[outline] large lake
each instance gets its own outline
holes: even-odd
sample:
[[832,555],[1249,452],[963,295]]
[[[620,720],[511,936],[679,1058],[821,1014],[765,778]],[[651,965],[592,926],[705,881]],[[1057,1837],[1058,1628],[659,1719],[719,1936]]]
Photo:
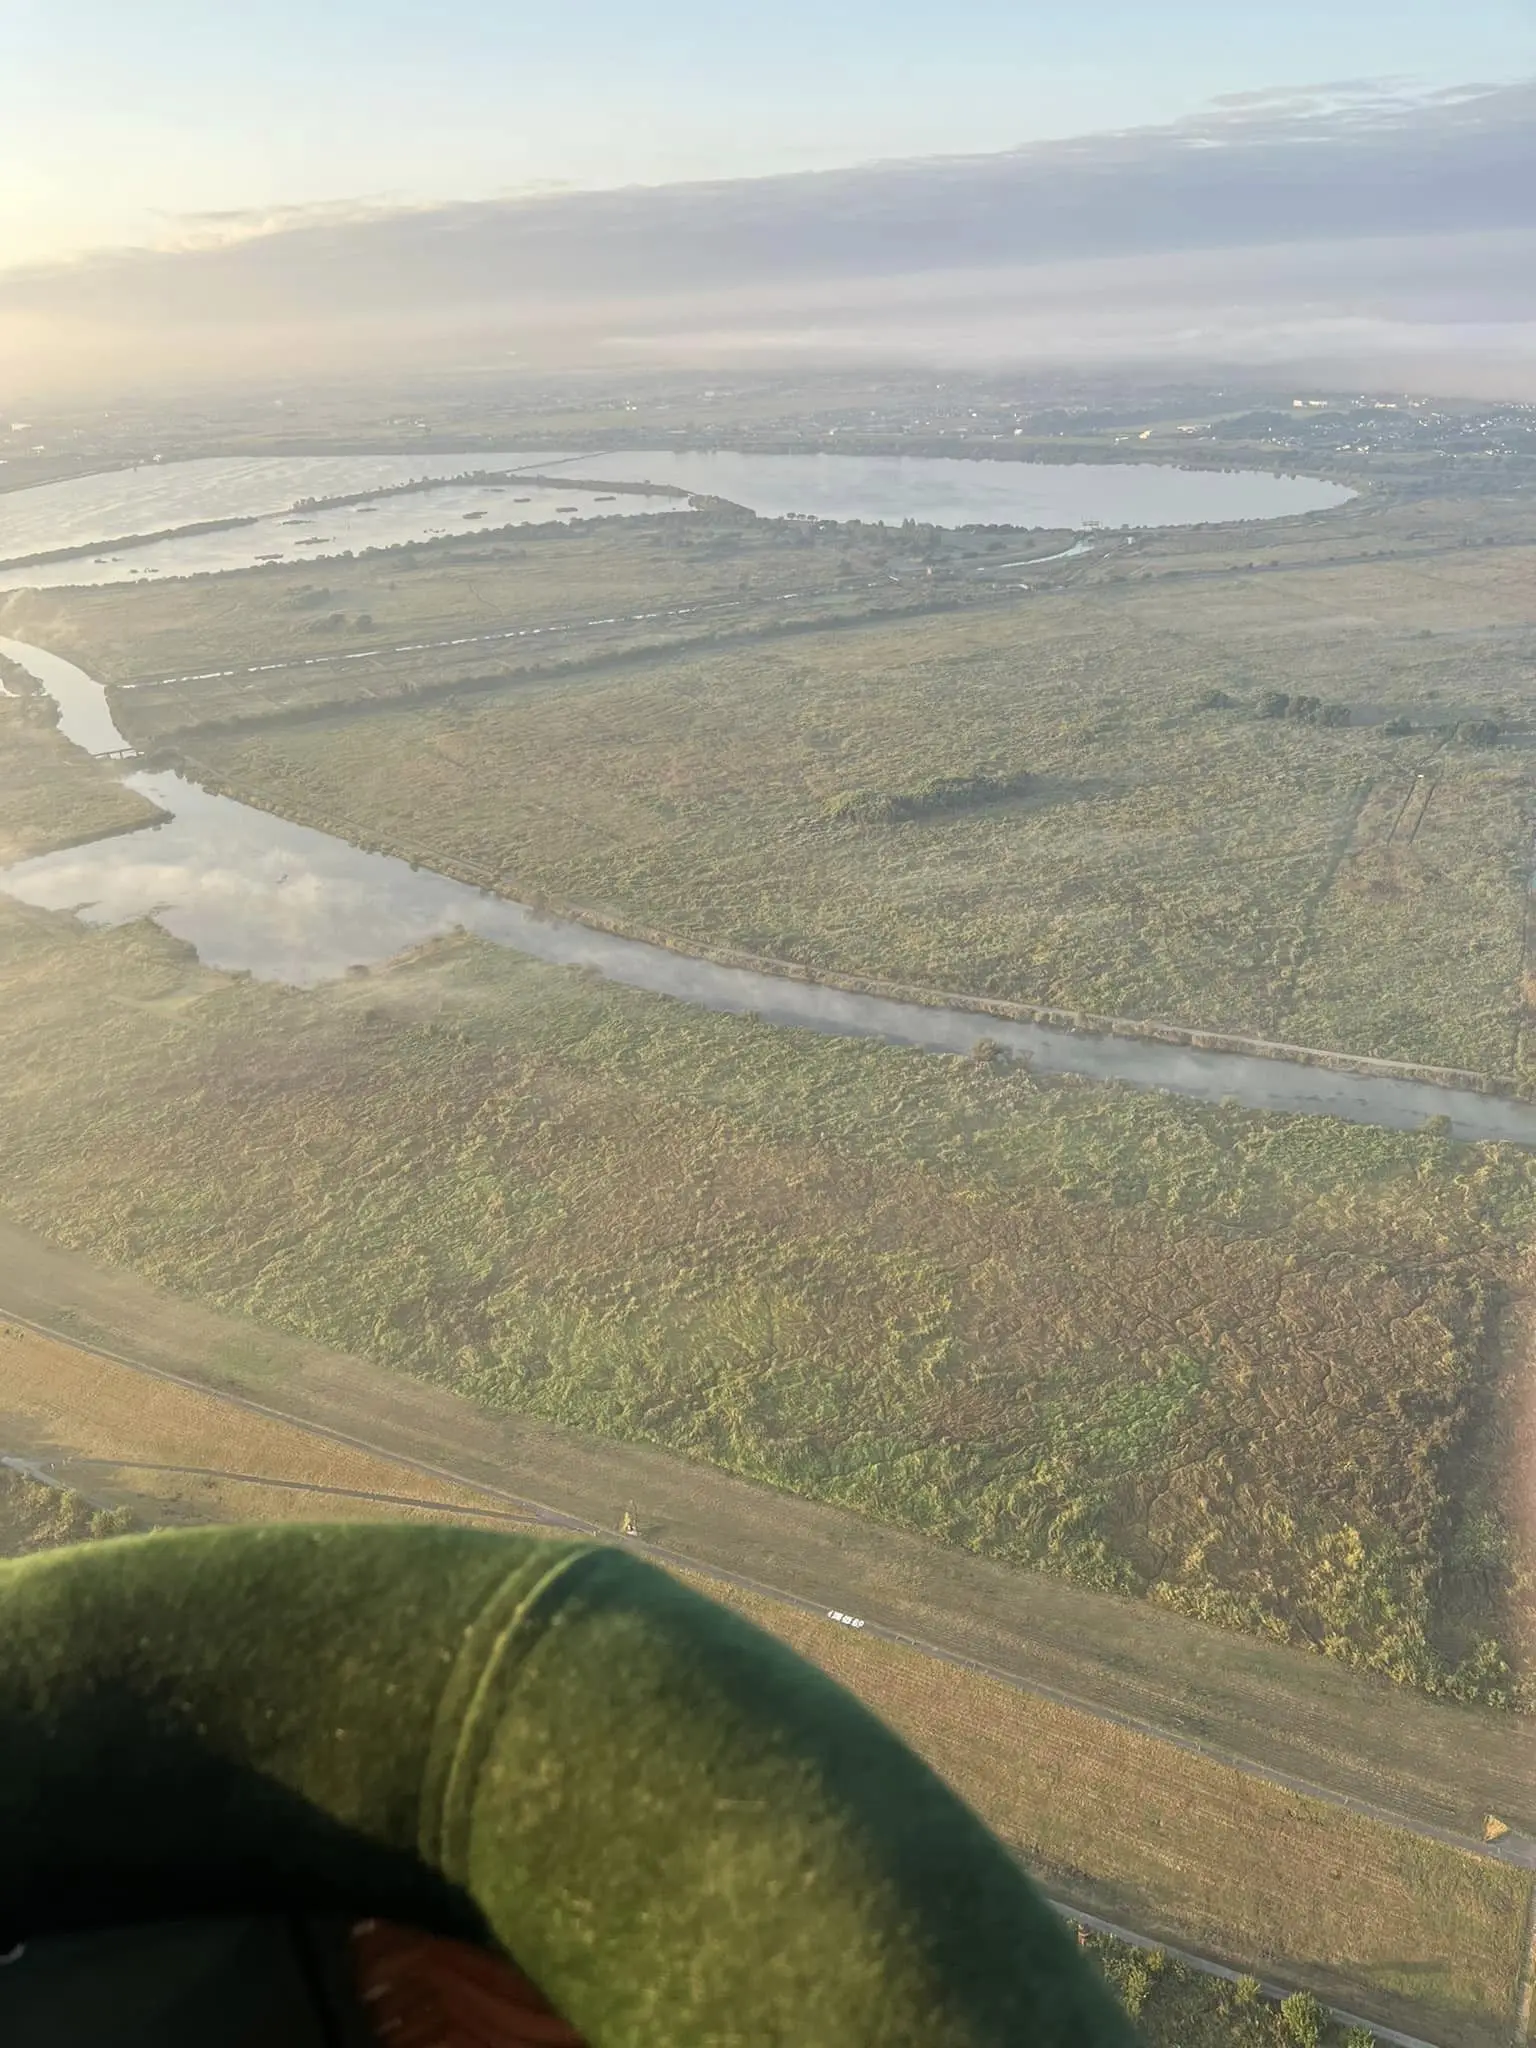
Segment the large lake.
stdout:
[[[724,498],[769,516],[1043,529],[1152,528],[1290,517],[1338,506],[1354,494],[1336,483],[1257,472],[1190,470],[1155,464],[1046,464],[1001,460],[668,450],[582,453],[205,458],[126,469],[0,494],[0,589],[98,584],[227,571],[269,561],[312,560],[511,525],[603,516],[649,516],[677,510],[686,500],[664,495],[606,492],[606,482],[655,485]],[[70,560],[5,567],[23,557],[80,549]],[[224,519],[252,522],[209,534],[173,530]],[[305,501],[342,497],[363,501],[305,510]],[[571,483],[535,484],[531,477],[570,478]],[[392,496],[404,484],[435,486]],[[459,482],[472,471],[496,481]],[[128,546],[134,536],[173,535]]]
[[[963,1056],[989,1040],[1044,1073],[1073,1075],[1256,1108],[1410,1130],[1443,1116],[1456,1137],[1536,1146],[1536,1105],[1395,1076],[1341,1072],[1285,1059],[1198,1050],[1128,1037],[1096,1036],[948,1008],[859,994],[778,975],[728,967],[553,917],[216,795],[173,773],[131,773],[124,779],[165,813],[165,823],[0,868],[0,890],[26,903],[111,926],[146,917],[191,945],[206,965],[292,985],[312,986],[388,959],[457,930],[545,961],[588,968],[610,980],[710,1010],[750,1014],[789,1027]],[[125,746],[99,683],[45,649],[5,639],[0,650],[32,674],[59,707],[64,735],[98,757]]]

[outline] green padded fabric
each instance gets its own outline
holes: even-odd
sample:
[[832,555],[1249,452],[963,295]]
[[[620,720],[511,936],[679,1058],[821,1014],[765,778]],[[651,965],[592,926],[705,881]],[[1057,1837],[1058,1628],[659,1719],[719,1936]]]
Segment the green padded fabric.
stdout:
[[798,2048],[961,2048],[962,2043],[1125,2044],[1130,2034],[1072,1940],[1002,1846],[918,1759],[844,1691],[759,1630],[620,1550],[448,1529],[351,1526],[209,1530],[113,1542],[0,1566],[0,1934],[197,1913],[282,1909],[376,1913],[494,1941],[516,1958],[595,2048],[792,2043]]

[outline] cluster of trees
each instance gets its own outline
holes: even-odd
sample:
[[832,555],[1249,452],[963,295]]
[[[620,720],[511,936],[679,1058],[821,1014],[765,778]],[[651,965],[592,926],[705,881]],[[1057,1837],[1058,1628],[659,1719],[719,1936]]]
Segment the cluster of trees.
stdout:
[[1028,792],[1033,780],[1027,773],[1008,774],[984,773],[959,777],[933,777],[903,790],[887,791],[864,789],[841,793],[826,804],[826,816],[836,822],[870,824],[905,822],[1017,797]]
[[1260,695],[1257,705],[1257,716],[1267,719],[1289,719],[1326,727],[1344,727],[1349,725],[1351,717],[1349,706],[1326,702],[1314,695],[1292,694],[1269,689]]
[[[1200,1974],[1188,1964],[1158,1950],[1138,1948],[1109,1936],[1079,1930],[1079,1943],[1094,1957],[1123,2006],[1138,2023],[1142,2038],[1152,2045],[1193,2036],[1202,2041],[1230,2035],[1256,2048],[1324,2048],[1325,2043],[1343,2048],[1376,2048],[1375,2036],[1369,2026],[1339,2026],[1315,1994],[1298,1990],[1272,2003],[1257,1980],[1245,1975],[1228,1984]],[[1162,1987],[1183,1995],[1178,2004],[1159,2007]],[[1200,1995],[1193,2003],[1190,1994],[1198,1989]]]
[[[340,611],[332,611],[323,618],[311,621],[305,630],[314,633],[344,630],[348,625],[347,615]],[[373,622],[371,613],[358,613],[352,623],[355,629],[365,631],[372,630]]]

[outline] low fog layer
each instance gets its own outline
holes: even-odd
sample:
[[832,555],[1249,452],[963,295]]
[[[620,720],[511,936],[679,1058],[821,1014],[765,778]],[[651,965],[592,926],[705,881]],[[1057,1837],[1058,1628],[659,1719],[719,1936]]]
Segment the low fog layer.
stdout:
[[325,370],[355,362],[443,365],[519,357],[538,362],[871,356],[964,361],[1315,364],[1519,393],[1536,385],[1536,85],[1407,101],[1376,92],[1244,103],[1174,127],[1040,145],[998,156],[884,164],[836,173],[355,215],[333,209],[271,223],[233,217],[196,224],[209,246],[107,255],[0,276],[0,371],[25,390],[162,373],[210,378]]

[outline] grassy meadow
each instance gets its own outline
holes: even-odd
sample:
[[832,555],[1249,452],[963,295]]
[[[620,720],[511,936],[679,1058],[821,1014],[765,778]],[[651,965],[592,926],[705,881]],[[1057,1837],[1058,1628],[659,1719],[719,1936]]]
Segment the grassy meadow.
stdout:
[[[1500,623],[1518,601],[1505,550],[1479,550],[1473,574],[1443,579],[1412,563],[1303,566],[1272,577],[1074,568],[1082,581],[997,605],[692,651],[425,706],[185,741],[194,767],[219,786],[291,816],[543,902],[573,905],[680,940],[923,986],[1185,1024],[1508,1075],[1521,1069],[1530,672],[1522,643]],[[1271,689],[1340,707],[1362,722],[1340,727],[1258,715]],[[1447,735],[1477,714],[1501,724],[1494,747]],[[977,793],[939,808],[913,797],[938,782]]]
[[95,932],[0,900],[0,1201],[14,1218],[79,1251],[504,1406],[601,1435],[639,1439],[989,1555],[1317,1648],[1430,1690],[1506,1703],[1519,1696],[1521,1571],[1512,1492],[1493,1458],[1506,1365],[1503,1307],[1531,1221],[1531,1174],[1522,1155],[1068,1085],[1043,1089],[1018,1069],[813,1038],[670,1005],[466,942],[450,942],[385,971],[305,994],[206,973],[151,927]]
[[[859,535],[702,512],[662,519],[541,528],[235,574],[0,596],[0,626],[76,660],[109,686],[140,743],[148,746],[203,725],[303,717],[334,703],[370,706],[470,685],[494,686],[523,669],[622,659],[637,648],[694,643],[922,601],[934,593],[925,571],[895,589],[885,572],[894,541],[871,528]],[[987,549],[955,543],[957,557],[980,563]],[[952,595],[969,594],[958,566]]]

